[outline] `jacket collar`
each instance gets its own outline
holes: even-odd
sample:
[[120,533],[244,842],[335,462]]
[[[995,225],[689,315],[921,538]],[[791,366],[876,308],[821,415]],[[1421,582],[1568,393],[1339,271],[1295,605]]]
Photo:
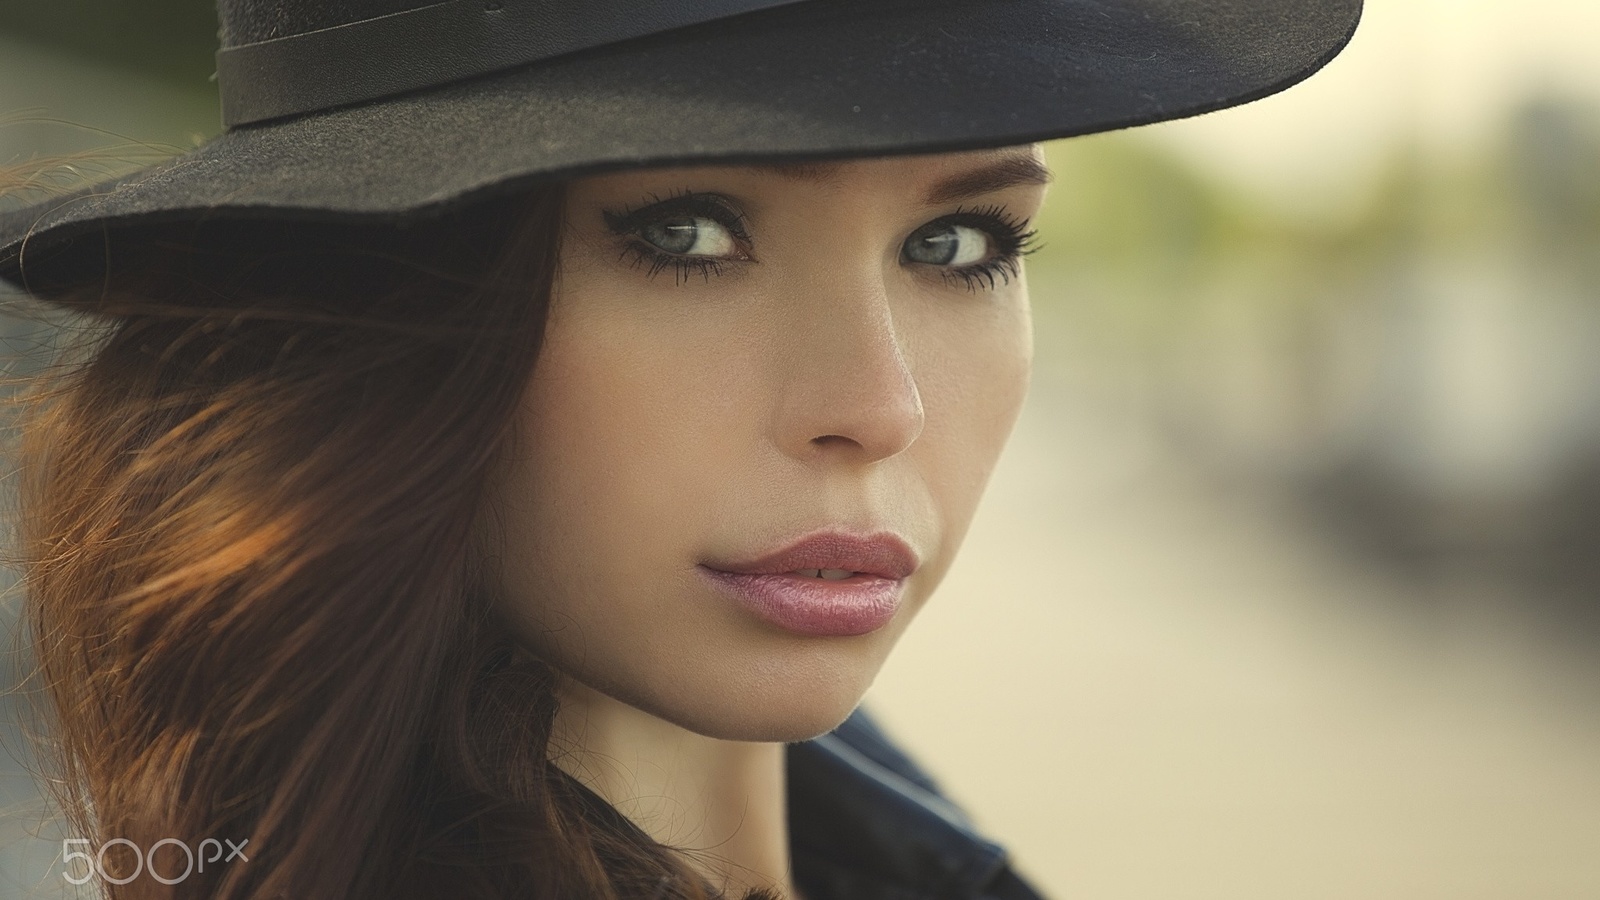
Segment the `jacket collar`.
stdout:
[[788,817],[796,880],[812,900],[854,900],[858,898],[977,898],[1008,862],[1003,848],[979,835],[966,815],[941,794],[936,783],[892,743],[864,709],[857,709],[843,724],[827,735],[787,746]]

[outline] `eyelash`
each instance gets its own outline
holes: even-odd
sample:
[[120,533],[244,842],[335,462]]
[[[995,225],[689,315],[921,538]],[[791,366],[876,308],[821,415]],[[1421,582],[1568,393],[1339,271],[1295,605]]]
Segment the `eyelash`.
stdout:
[[1020,274],[1021,257],[1037,252],[1036,238],[1038,232],[1027,228],[1027,222],[1013,217],[1003,206],[993,205],[970,210],[958,207],[956,212],[932,221],[976,228],[987,233],[994,243],[995,257],[980,263],[958,268],[941,268],[941,275],[948,284],[960,280],[969,292],[975,292],[980,289],[991,290],[997,286],[996,282],[1007,284]]
[[[728,229],[735,239],[748,246],[749,236],[744,227],[745,217],[719,196],[682,190],[663,198],[652,193],[640,205],[625,207],[621,212],[603,211],[606,226],[619,237],[634,238],[623,245],[622,258],[632,260],[632,268],[647,267],[646,277],[653,278],[669,267],[675,268],[675,281],[680,284],[697,274],[707,281],[714,275],[723,274],[723,264],[734,260],[711,257],[677,255],[663,251],[636,237],[643,228],[673,214],[707,217]],[[993,241],[994,257],[986,261],[958,268],[940,268],[940,274],[947,283],[961,283],[968,291],[991,290],[1019,275],[1021,258],[1036,251],[1036,231],[1027,229],[1027,222],[1010,215],[1002,206],[992,205],[968,210],[964,207],[930,222],[966,226],[983,231]]]

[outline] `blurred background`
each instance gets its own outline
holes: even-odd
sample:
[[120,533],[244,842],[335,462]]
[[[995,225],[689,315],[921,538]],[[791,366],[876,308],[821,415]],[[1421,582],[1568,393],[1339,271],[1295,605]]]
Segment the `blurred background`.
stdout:
[[[1045,247],[1028,261],[1039,345],[1034,393],[956,568],[881,675],[866,701],[1050,896],[1083,900],[1347,898],[1378,900],[1552,900],[1600,897],[1600,304],[1600,5],[1589,0],[1373,0],[1351,48],[1306,84],[1250,106],[1182,122],[1050,145],[1057,181],[1039,225]],[[39,156],[94,150],[75,174],[88,177],[189,148],[218,130],[211,60],[215,20],[205,0],[57,0],[0,5],[0,172]],[[21,767],[0,755],[0,899],[61,895],[60,845]],[[13,373],[37,364],[50,336],[35,322],[3,322]],[[5,745],[20,746],[7,710]],[[0,619],[13,628],[14,595]]]

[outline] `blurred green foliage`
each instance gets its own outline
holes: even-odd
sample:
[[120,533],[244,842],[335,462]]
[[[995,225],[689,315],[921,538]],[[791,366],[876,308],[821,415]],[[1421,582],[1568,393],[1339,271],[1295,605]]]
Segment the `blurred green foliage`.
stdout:
[[[1028,264],[1039,301],[1080,305],[1101,293],[1112,296],[1117,318],[1162,320],[1178,316],[1209,288],[1235,284],[1251,272],[1280,275],[1254,281],[1263,289],[1239,300],[1274,306],[1323,293],[1315,285],[1391,279],[1396,271],[1429,254],[1494,250],[1563,270],[1594,286],[1600,279],[1600,113],[1573,98],[1536,93],[1509,113],[1494,152],[1449,163],[1421,146],[1415,135],[1397,134],[1384,162],[1360,188],[1360,201],[1340,215],[1317,216],[1270,202],[1213,176],[1167,146],[1139,132],[1118,132],[1050,143],[1047,149],[1056,180],[1038,225],[1045,243]],[[1336,301],[1349,304],[1359,299],[1341,290]]]
[[214,71],[214,53],[217,41],[216,11],[212,0],[17,0],[0,5],[0,36],[22,40],[110,64],[131,68],[190,87],[206,83]]

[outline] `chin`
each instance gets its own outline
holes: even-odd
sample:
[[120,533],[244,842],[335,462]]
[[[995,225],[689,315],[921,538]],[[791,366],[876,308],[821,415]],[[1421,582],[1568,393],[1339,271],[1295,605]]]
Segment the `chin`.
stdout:
[[744,715],[702,717],[689,721],[681,721],[676,724],[708,737],[731,741],[756,742],[795,742],[808,740],[831,731],[846,719],[859,703],[858,696],[855,703],[820,708],[780,710],[746,711]]
[[690,693],[682,690],[689,683],[687,679],[676,681],[677,690],[643,698],[636,705],[656,716],[698,734],[723,740],[755,742],[793,742],[811,739],[834,729],[855,710],[871,683],[877,667],[868,672],[853,668],[806,667],[786,671],[769,669],[755,673],[749,670],[713,679],[717,687]]

